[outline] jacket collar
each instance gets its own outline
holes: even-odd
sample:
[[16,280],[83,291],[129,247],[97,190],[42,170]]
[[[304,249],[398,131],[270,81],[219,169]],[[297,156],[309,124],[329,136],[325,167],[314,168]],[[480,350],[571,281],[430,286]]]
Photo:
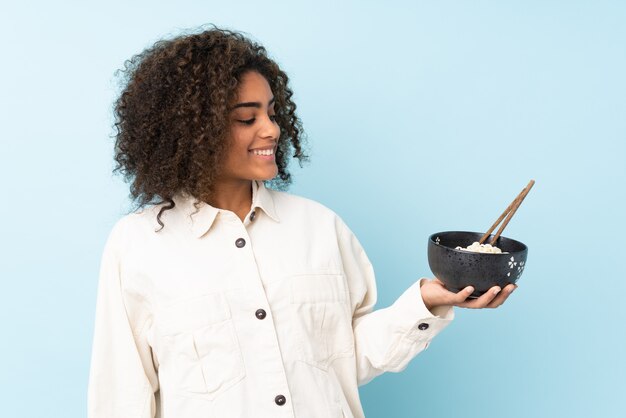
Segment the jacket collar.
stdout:
[[[174,202],[184,216],[186,222],[195,237],[199,238],[205,235],[210,229],[219,213],[226,211],[212,206],[205,202],[201,201],[190,195],[184,192],[179,192],[173,196]],[[281,222],[276,212],[274,200],[270,190],[266,188],[263,181],[259,180],[252,180],[252,202],[251,209],[260,209],[273,220],[276,222]],[[197,210],[194,205],[196,202]]]
[[254,180],[252,183],[252,190],[253,194],[252,201],[252,209],[261,208],[270,218],[276,222],[280,222],[280,218],[277,216],[274,199],[272,195],[272,191],[266,188],[263,180]]

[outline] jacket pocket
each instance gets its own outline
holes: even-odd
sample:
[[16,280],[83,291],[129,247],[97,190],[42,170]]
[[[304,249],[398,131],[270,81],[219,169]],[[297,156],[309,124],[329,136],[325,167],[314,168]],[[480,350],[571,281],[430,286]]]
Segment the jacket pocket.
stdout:
[[227,302],[221,293],[211,293],[178,302],[162,310],[157,321],[162,343],[163,352],[159,370],[161,385],[165,388],[182,394],[209,399],[213,399],[240,381],[246,376],[241,352]]
[[331,362],[336,358],[352,356],[354,351],[354,341],[347,288],[343,275],[339,274],[308,274],[291,277],[291,303],[294,321],[299,335],[300,356],[301,360],[321,369],[326,370]]

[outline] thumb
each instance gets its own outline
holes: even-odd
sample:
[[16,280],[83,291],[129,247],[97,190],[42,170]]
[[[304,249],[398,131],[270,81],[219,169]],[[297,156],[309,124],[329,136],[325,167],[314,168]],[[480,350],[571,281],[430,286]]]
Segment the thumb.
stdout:
[[465,301],[474,291],[474,289],[472,286],[468,286],[456,293],[454,297],[454,302],[457,303],[461,303]]

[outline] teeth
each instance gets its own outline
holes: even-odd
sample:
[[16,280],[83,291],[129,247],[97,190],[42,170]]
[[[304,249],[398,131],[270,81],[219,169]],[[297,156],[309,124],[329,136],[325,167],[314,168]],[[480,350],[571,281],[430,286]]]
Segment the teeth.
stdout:
[[264,156],[272,155],[273,153],[273,149],[268,149],[270,150],[256,150],[250,151],[257,155],[266,155]]

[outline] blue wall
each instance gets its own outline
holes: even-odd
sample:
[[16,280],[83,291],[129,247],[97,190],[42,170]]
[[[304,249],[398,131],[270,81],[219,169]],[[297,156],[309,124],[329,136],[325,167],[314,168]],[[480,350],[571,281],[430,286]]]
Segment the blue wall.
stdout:
[[215,1],[131,2],[113,0],[94,6],[76,2],[14,2],[3,5],[0,33],[3,42],[0,72],[2,224],[0,315],[0,401],[3,417],[85,417],[86,393],[99,258],[109,229],[128,207],[126,184],[112,174],[112,104],[117,90],[112,73],[128,58],[162,37],[208,22],[247,32],[263,44],[290,76],[311,148],[312,162],[302,170],[295,163],[293,192],[316,199],[337,211],[358,236],[375,266],[380,294],[378,307],[387,306],[420,276],[430,276],[426,258],[426,238],[440,230],[485,230],[532,177],[537,183],[504,234],[527,243],[530,257],[518,290],[499,310],[457,310],[456,320],[403,373],[383,375],[361,389],[367,418],[406,417],[623,417],[618,398],[626,389],[624,236],[626,192],[626,3],[617,1],[484,1],[308,2]]

